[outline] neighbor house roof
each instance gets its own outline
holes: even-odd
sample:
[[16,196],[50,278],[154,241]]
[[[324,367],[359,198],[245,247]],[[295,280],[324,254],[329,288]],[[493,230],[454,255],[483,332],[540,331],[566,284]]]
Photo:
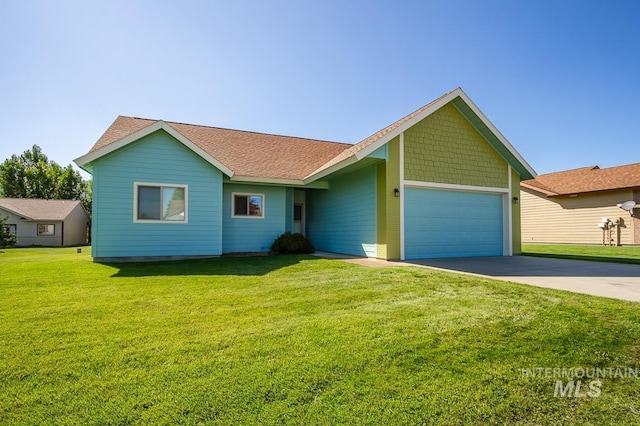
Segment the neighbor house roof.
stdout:
[[640,187],[640,163],[616,166],[602,169],[597,166],[593,166],[539,175],[534,179],[521,182],[523,187],[535,190],[548,196],[569,195],[583,193],[613,190]]
[[39,199],[17,198],[0,198],[0,208],[21,217],[26,220],[37,220],[60,221],[64,221],[74,208],[82,203],[76,200],[51,200]]
[[267,182],[309,183],[341,168],[359,161],[405,130],[451,101],[456,107],[499,153],[525,178],[535,177],[535,172],[473,103],[459,87],[377,132],[355,145],[350,144],[237,130],[131,117],[119,116],[85,156],[76,159],[76,163],[90,171],[91,163],[98,158],[156,131],[161,129],[166,131],[219,169],[233,180],[257,180]]

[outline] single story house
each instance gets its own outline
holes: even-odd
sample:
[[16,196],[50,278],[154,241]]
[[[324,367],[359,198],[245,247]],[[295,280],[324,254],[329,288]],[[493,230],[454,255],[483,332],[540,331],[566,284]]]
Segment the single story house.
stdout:
[[459,87],[356,144],[356,145],[139,118],[119,116],[87,153],[74,161],[93,176],[93,222],[92,253],[96,261],[112,261],[143,258],[177,258],[220,255],[226,253],[268,251],[275,237],[287,231],[305,233],[317,250],[386,259],[470,256],[507,256],[520,251],[519,181],[532,178],[536,173]]
[[57,200],[14,198],[0,198],[0,217],[8,217],[6,224],[11,232],[16,233],[17,246],[74,246],[87,244],[89,217],[81,202],[76,200]]
[[[625,245],[640,244],[640,209],[636,208],[628,212],[617,206],[628,201],[636,201],[640,208],[640,162],[616,167],[602,168],[593,166],[540,175],[533,179],[521,182],[522,237],[524,242],[547,243],[603,244],[618,244]],[[613,223],[618,222],[611,235],[604,236],[604,231],[599,227],[604,217]]]

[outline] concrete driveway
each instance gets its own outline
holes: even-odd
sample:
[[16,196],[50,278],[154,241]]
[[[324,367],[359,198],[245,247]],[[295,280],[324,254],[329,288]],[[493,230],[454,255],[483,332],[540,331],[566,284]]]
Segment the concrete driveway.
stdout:
[[[430,259],[406,261],[403,263],[475,275],[485,276],[496,279],[599,296],[619,299],[640,302],[640,265],[622,264],[521,256],[511,257],[453,258],[447,259]],[[396,262],[389,262],[390,267]]]

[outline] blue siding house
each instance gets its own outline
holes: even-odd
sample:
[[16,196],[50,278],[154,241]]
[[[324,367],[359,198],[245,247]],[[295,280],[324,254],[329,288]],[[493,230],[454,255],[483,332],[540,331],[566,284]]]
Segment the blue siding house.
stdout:
[[[227,253],[267,252],[275,238],[286,231],[304,233],[318,250],[386,259],[465,256],[510,255],[520,250],[519,181],[534,177],[536,173],[459,87],[354,145],[141,118],[119,116],[87,153],[74,161],[93,176],[92,254],[95,261],[120,261],[142,259],[168,259],[217,256]],[[473,215],[460,206],[474,206]]]

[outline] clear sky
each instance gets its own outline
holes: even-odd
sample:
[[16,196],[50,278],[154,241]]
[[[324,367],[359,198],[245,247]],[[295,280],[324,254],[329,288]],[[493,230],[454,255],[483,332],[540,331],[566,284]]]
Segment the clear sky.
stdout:
[[63,165],[86,153],[118,115],[132,116],[355,143],[456,87],[461,87],[539,174],[597,164],[603,167],[640,162],[640,119],[636,102],[640,97],[640,1],[543,0],[529,1],[501,0],[368,1],[350,0],[278,0],[140,1],[0,0],[0,161],[37,143],[51,159]]

